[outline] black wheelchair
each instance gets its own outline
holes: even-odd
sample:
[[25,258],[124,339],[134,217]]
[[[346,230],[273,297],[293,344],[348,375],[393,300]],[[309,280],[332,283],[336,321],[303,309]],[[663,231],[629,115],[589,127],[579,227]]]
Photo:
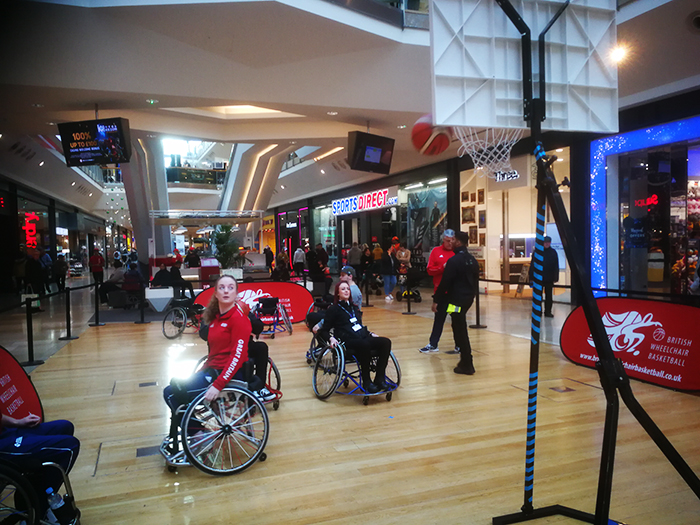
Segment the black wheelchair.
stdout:
[[[324,400],[336,392],[344,395],[363,396],[363,404],[368,405],[370,396],[386,396],[386,401],[391,401],[393,391],[399,387],[401,380],[401,370],[397,359],[391,351],[385,373],[385,380],[390,387],[389,391],[383,391],[371,394],[363,388],[359,364],[356,358],[346,350],[344,343],[339,342],[334,349],[329,343],[319,336],[314,336],[317,346],[312,382],[314,392],[319,399]],[[370,360],[370,373],[376,373],[377,356],[373,356]]]
[[[0,459],[0,524],[47,525],[51,522],[45,520],[43,516],[39,516],[39,497],[46,497],[45,493],[39,495],[27,479],[26,474],[22,472],[12,463]],[[59,469],[63,477],[66,494],[63,499],[65,505],[69,505],[69,510],[74,516],[69,523],[73,525],[80,525],[80,511],[76,506],[71,484],[67,474],[61,466],[55,463],[43,463],[42,467],[51,467]]]
[[266,328],[259,334],[264,335],[270,335],[273,340],[277,332],[287,332],[291,335],[293,331],[293,327],[286,309],[284,305],[280,303],[279,298],[273,297],[262,297],[253,311],[254,315],[263,322]]
[[174,339],[184,333],[186,329],[191,328],[193,333],[198,333],[201,323],[201,318],[205,308],[204,306],[196,303],[190,298],[180,298],[173,300],[163,319],[162,327],[163,335],[169,339]]
[[270,432],[268,413],[262,401],[253,394],[253,390],[258,390],[262,387],[260,379],[252,374],[253,366],[252,360],[243,365],[245,377],[250,378],[249,382],[234,380],[229,382],[214,401],[210,403],[204,399],[206,390],[189,403],[180,405],[172,417],[170,431],[161,444],[160,451],[164,458],[169,471],[174,472],[180,467],[191,465],[206,473],[213,475],[232,475],[243,471],[257,461],[264,461],[268,458],[264,451]]

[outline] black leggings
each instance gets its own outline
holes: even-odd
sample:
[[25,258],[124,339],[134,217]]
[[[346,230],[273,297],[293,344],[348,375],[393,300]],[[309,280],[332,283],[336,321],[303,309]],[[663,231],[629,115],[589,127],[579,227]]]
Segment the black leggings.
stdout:
[[379,383],[385,380],[385,372],[391,351],[391,340],[385,337],[378,337],[368,336],[362,339],[356,339],[346,344],[349,353],[356,357],[359,363],[363,386],[369,385],[370,380],[370,363],[372,356],[377,356],[376,372],[374,382]]
[[255,367],[255,375],[262,380],[262,386],[266,385],[267,381],[267,369],[269,352],[268,350],[268,346],[264,341],[249,341],[248,350],[249,357],[254,361]]

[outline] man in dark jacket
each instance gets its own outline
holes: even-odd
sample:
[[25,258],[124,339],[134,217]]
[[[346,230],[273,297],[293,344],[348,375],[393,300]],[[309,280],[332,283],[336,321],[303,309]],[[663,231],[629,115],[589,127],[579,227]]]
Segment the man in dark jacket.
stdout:
[[454,341],[456,346],[460,348],[460,360],[454,372],[460,374],[473,375],[475,372],[469,339],[467,331],[466,314],[473,302],[478,289],[479,268],[478,263],[474,257],[465,250],[469,240],[468,233],[464,232],[455,233],[454,248],[455,255],[448,260],[440,283],[433,297],[433,312],[437,311],[438,303],[447,303],[447,313],[451,315]]
[[[545,236],[543,240],[544,252],[544,258],[542,266],[542,276],[544,311],[544,316],[549,318],[553,317],[552,311],[553,297],[553,284],[558,281],[559,275],[559,264],[558,255],[555,249],[551,248],[551,242],[552,240],[550,236]],[[529,273],[529,279],[531,283],[534,281],[533,272],[535,262],[535,253],[533,253]]]

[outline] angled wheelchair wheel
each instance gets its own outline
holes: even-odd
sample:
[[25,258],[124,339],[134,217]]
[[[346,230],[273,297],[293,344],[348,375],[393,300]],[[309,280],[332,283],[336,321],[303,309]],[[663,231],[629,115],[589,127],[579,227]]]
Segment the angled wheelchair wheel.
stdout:
[[183,448],[190,463],[204,472],[214,475],[230,475],[243,471],[258,460],[264,461],[264,450],[269,434],[269,421],[267,411],[259,400],[247,389],[237,386],[230,386],[223,389],[216,400],[210,403],[204,400],[204,393],[197,397],[189,406],[183,417],[181,431]]
[[397,359],[392,351],[390,354],[390,358],[387,364],[386,371],[385,370],[386,381],[392,386],[398,387],[401,382],[401,370]]
[[162,328],[164,336],[169,339],[173,339],[182,334],[187,326],[188,319],[185,309],[180,307],[176,307],[169,309],[164,318]]
[[279,309],[280,307],[280,316],[285,328],[290,335],[291,335],[293,331],[293,327],[291,322],[287,311],[284,305],[280,304]]
[[36,492],[23,475],[9,466],[4,464],[0,466],[0,523],[25,523],[29,525],[37,525],[41,522],[38,515],[39,503]]
[[319,399],[326,399],[335,392],[343,376],[345,363],[344,362],[344,352],[338,347],[334,348],[327,346],[319,355],[314,367],[313,380],[312,378],[314,392]]
[[208,356],[205,355],[198,360],[193,370],[193,374],[201,370],[208,359]]
[[266,387],[271,391],[281,391],[281,376],[278,369],[275,364],[272,358],[268,357],[268,375]]

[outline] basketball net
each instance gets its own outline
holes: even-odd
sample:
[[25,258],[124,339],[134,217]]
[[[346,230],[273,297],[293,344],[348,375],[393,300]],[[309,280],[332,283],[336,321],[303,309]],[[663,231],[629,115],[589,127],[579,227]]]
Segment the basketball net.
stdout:
[[460,157],[468,154],[472,159],[476,172],[495,179],[506,177],[513,171],[510,161],[512,147],[521,139],[524,129],[489,128],[484,130],[468,127],[452,127],[454,134],[461,143],[458,152]]

